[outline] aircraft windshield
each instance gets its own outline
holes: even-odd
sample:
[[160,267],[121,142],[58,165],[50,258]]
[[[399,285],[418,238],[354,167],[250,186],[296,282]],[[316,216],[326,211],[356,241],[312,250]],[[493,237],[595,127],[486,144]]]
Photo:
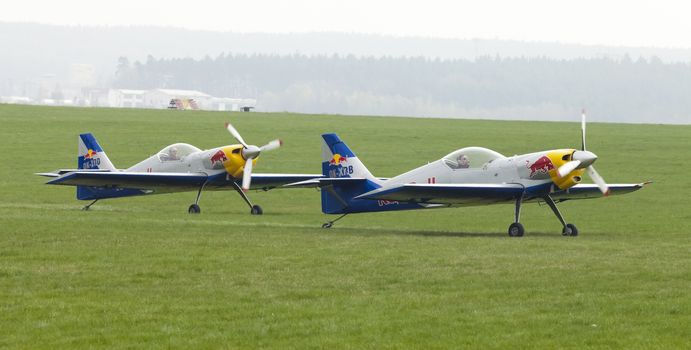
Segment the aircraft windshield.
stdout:
[[159,160],[164,162],[169,161],[178,161],[183,159],[190,154],[201,151],[201,150],[191,145],[183,143],[178,143],[169,146],[160,151],[158,155]]
[[480,168],[492,161],[499,158],[504,158],[504,156],[497,152],[481,147],[466,147],[453,152],[442,158],[446,165],[453,169]]

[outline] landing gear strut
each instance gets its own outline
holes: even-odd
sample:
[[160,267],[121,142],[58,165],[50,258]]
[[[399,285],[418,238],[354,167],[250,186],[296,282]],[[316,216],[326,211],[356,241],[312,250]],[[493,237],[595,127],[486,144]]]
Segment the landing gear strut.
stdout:
[[249,199],[246,194],[238,184],[234,182],[232,182],[234,187],[236,190],[251,209],[250,214],[253,215],[260,215],[264,214],[262,208],[258,205],[253,205]]
[[578,230],[574,224],[566,223],[562,215],[558,209],[553,199],[548,195],[542,197],[550,207],[559,220],[563,226],[562,235],[565,236],[578,236]]
[[188,213],[191,214],[199,214],[200,212],[200,208],[198,204],[202,191],[206,184],[206,182],[204,182],[200,187],[197,194],[195,201],[195,203],[191,205],[188,209]]
[[522,237],[525,232],[523,225],[519,221],[520,217],[520,213],[523,196],[521,195],[516,199],[515,210],[515,221],[509,227],[508,232],[509,236],[514,237]]

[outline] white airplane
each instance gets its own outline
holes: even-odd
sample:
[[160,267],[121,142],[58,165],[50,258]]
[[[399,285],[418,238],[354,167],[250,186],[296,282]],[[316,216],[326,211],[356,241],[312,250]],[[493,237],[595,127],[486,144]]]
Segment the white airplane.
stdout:
[[[338,220],[352,213],[471,206],[510,203],[515,203],[514,222],[508,227],[509,236],[524,236],[524,226],[519,222],[522,204],[526,202],[546,202],[563,225],[562,234],[566,236],[578,236],[578,227],[565,221],[555,203],[575,199],[598,198],[612,194],[623,194],[640,189],[647,183],[633,184],[607,184],[591,165],[598,159],[596,155],[585,149],[585,113],[582,117],[582,149],[559,149],[506,157],[499,153],[482,147],[468,147],[457,150],[436,161],[389,179],[376,178],[336,134],[322,134],[322,169],[324,177],[284,185],[288,187],[321,187],[322,211],[326,214],[342,214],[337,218],[322,225],[328,229]],[[596,184],[581,184],[583,172],[587,173]]]
[[77,186],[77,200],[93,200],[82,209],[87,210],[100,199],[189,191],[197,191],[196,201],[187,209],[190,214],[200,214],[199,200],[203,190],[223,190],[234,189],[239,193],[251,209],[251,215],[260,215],[264,212],[259,205],[253,205],[245,193],[251,189],[268,190],[286,184],[322,176],[318,174],[253,174],[252,169],[261,153],[273,150],[283,145],[280,140],[274,140],[263,146],[248,145],[234,127],[227,122],[226,128],[240,144],[218,147],[206,151],[185,143],[178,143],[167,146],[156,154],[124,170],[117,169],[110,160],[93,135],[89,133],[79,135],[78,158],[78,169],[64,169],[49,173],[37,174],[54,178],[46,184]]

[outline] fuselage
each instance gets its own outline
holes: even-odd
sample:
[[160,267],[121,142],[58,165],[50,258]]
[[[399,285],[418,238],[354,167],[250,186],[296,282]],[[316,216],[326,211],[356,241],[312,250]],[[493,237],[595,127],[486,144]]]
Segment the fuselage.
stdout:
[[557,171],[560,166],[570,161],[575,149],[563,149],[544,151],[507,157],[489,149],[478,147],[469,147],[455,151],[440,159],[407,172],[380,183],[384,189],[412,183],[443,184],[504,184],[511,183],[524,185],[527,190],[545,188],[550,189],[551,185],[556,189],[564,190],[580,182],[583,169],[577,169],[562,178],[558,176]]
[[[243,145],[229,145],[206,150],[202,150],[189,144],[178,143],[166,147],[154,155],[124,170],[126,172],[164,172],[187,173],[201,173],[209,175],[214,175],[222,173],[227,173],[233,178],[242,178],[243,168],[246,162],[242,155]],[[254,164],[258,157],[253,159]]]

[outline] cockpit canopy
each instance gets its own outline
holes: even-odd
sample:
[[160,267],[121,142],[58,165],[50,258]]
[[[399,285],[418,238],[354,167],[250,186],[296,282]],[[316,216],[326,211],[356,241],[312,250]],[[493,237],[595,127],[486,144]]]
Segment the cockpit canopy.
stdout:
[[160,151],[157,155],[160,161],[164,162],[173,161],[178,161],[183,159],[191,153],[200,152],[201,150],[194,146],[188,144],[182,143],[175,143],[177,144],[170,145]]
[[496,159],[505,157],[499,153],[482,147],[466,147],[453,152],[442,158],[442,159],[446,165],[453,169],[481,168],[486,164]]

